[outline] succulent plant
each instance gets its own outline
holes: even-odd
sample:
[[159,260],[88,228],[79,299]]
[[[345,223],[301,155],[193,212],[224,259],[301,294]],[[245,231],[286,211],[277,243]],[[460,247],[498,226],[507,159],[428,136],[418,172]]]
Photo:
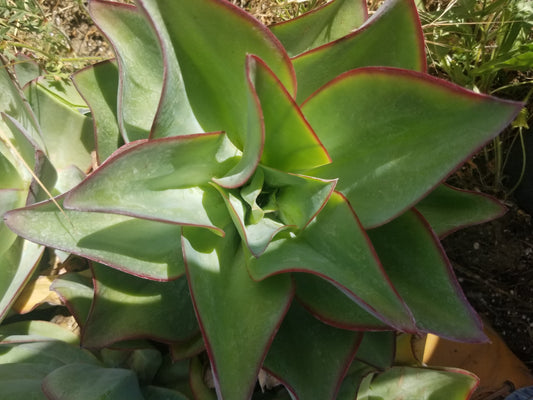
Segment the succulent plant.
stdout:
[[[32,368],[32,385],[17,387],[18,373],[4,375],[0,393],[19,387],[22,398],[75,399],[123,398],[244,400],[249,398],[368,399],[396,392],[419,398],[423,390],[445,398],[468,398],[477,382],[471,373],[393,365],[396,333],[434,334],[457,341],[485,341],[481,322],[462,292],[438,238],[454,230],[498,216],[504,208],[487,196],[458,190],[442,183],[461,163],[499,133],[516,115],[522,105],[469,91],[426,74],[423,36],[413,0],[389,0],[369,18],[364,0],[335,0],[298,18],[268,28],[225,0],[138,0],[136,6],[91,0],[88,11],[114,47],[116,58],[77,72],[72,79],[83,100],[18,71],[18,81],[28,81],[26,92],[31,110],[5,70],[2,85],[13,93],[3,104],[0,197],[4,219],[1,255],[3,317],[34,270],[40,256],[25,260],[23,246],[54,249],[64,261],[67,253],[90,261],[90,271],[70,272],[57,278],[52,285],[81,327],[80,349],[76,338],[40,322],[5,324],[0,331],[0,368]],[[265,394],[255,390],[258,377],[275,377],[281,386]],[[47,362],[57,356],[61,362]]]

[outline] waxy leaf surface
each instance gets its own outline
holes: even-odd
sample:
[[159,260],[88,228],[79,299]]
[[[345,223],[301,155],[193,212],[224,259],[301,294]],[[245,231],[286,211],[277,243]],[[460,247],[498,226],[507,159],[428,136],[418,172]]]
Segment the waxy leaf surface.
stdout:
[[[205,131],[224,130],[239,149],[244,140],[248,119],[246,111],[248,106],[248,91],[245,75],[246,54],[256,54],[268,64],[292,95],[295,91],[294,71],[287,55],[279,42],[270,31],[247,13],[228,2],[212,0],[184,0],[177,2],[172,2],[157,0],[144,0],[139,3],[150,13],[152,9],[156,9],[158,17],[166,30],[182,74],[187,95],[195,115]],[[168,58],[172,54],[168,51]]]
[[298,303],[294,302],[286,316],[270,348],[264,363],[265,368],[284,383],[295,399],[303,400],[312,398],[321,399],[334,399],[346,372],[356,352],[362,336],[359,332],[338,329],[324,324],[309,315]]
[[[302,109],[332,159],[332,163],[311,171],[310,175],[326,178],[340,178],[336,188],[347,197],[364,226],[368,228],[385,223],[408,209],[441,181],[464,160],[503,129],[520,109],[520,104],[477,94],[429,76],[410,71],[387,68],[362,68],[342,75],[316,93],[303,105]],[[387,112],[383,112],[385,103]]]
[[125,142],[148,138],[160,99],[163,85],[163,63],[160,46],[152,26],[139,9],[133,6],[97,0],[89,2],[89,11],[93,19],[98,26],[106,35],[114,47],[118,62],[120,79],[119,83],[118,106],[119,125]]
[[113,269],[104,265],[94,263],[92,267],[95,281],[95,297],[87,321],[82,333],[82,344],[86,347],[104,347],[119,341],[142,338],[149,338],[157,341],[166,342],[184,341],[194,336],[198,331],[198,326],[194,313],[185,275],[178,279],[166,282],[160,282],[139,278]]
[[96,211],[129,215],[137,217],[180,224],[204,226],[216,230],[205,208],[216,207],[217,199],[222,203],[214,189],[207,185],[212,177],[225,170],[224,162],[229,160],[225,159],[226,155],[221,151],[225,136],[219,133],[177,137],[137,142],[123,147],[87,179],[69,193],[65,201],[65,207],[73,209],[87,211]]
[[90,109],[93,117],[94,129],[96,135],[95,140],[95,145],[98,161],[102,162],[110,156],[120,145],[122,141],[118,124],[117,107],[118,83],[119,76],[116,62],[106,61],[83,69],[75,73],[72,78],[77,88],[82,94]]
[[180,226],[135,218],[121,215],[63,210],[61,212],[51,200],[28,208],[10,211],[5,216],[7,225],[19,235],[35,242],[67,252],[79,255],[114,267],[134,275],[157,280],[164,280],[176,278],[184,273],[184,269],[180,241]]
[[298,87],[297,101],[300,103],[322,86],[339,75],[352,69],[371,66],[384,66],[402,68],[424,72],[426,68],[426,61],[424,48],[423,35],[420,25],[416,8],[413,0],[389,0],[357,30],[335,41],[302,54],[293,59],[294,67],[297,75]]
[[348,34],[353,30],[359,27],[367,18],[367,9],[365,1],[357,0],[335,0],[288,21],[285,21],[269,26],[272,31],[284,46],[290,56],[292,57],[304,52],[340,38]]
[[366,310],[384,322],[400,330],[413,331],[412,317],[385,274],[372,246],[348,203],[341,195],[334,193],[325,207],[311,224],[296,237],[276,240],[272,242],[262,256],[256,259],[252,258],[249,263],[250,273],[254,279],[263,279],[271,275],[292,272],[303,272],[315,274],[330,281]]
[[420,330],[458,341],[485,341],[486,337],[482,330],[481,321],[466,299],[455,277],[452,267],[443,250],[437,237],[432,234],[427,223],[419,213],[410,211],[387,224],[368,232],[388,275],[413,314]]
[[327,153],[299,109],[294,100],[274,74],[262,60],[256,57],[248,56],[251,82],[260,101],[265,127],[265,134],[264,147],[261,158],[261,164],[273,168],[288,172],[298,172],[329,163],[330,159]]
[[[261,364],[269,346],[291,302],[293,290],[289,276],[274,277],[261,282],[254,282],[250,277],[246,268],[244,251],[237,232],[231,225],[226,225],[226,234],[224,238],[215,236],[211,232],[195,228],[184,228],[183,246],[188,278],[194,303],[213,371],[215,386],[219,397],[224,399],[245,400],[249,399],[253,390]],[[236,340],[236,338],[246,338],[246,340]]]
[[447,185],[440,185],[416,205],[416,209],[420,212],[429,223],[437,235],[442,238],[442,237],[459,229],[472,225],[483,223],[502,216],[506,211],[505,206],[495,199],[480,193],[467,191],[454,188]]
[[468,372],[457,369],[441,369],[443,370],[424,368],[398,367],[394,367],[380,374],[367,376],[363,382],[357,396],[357,400],[370,400],[378,398],[389,399],[395,399],[410,398],[420,400],[469,400],[478,384],[478,378],[474,375]]
[[131,370],[115,368],[106,368],[94,365],[78,363],[64,366],[55,370],[46,377],[43,382],[43,389],[49,400],[69,400],[73,399],[98,400],[107,398],[117,400],[146,400],[141,392],[135,373]]

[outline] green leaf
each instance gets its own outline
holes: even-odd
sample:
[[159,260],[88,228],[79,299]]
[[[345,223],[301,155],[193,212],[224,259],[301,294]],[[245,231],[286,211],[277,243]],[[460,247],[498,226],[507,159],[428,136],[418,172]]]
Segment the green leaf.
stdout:
[[185,276],[178,279],[166,282],[160,282],[144,279],[121,272],[100,264],[94,263],[92,267],[95,281],[95,295],[91,309],[82,333],[82,344],[86,347],[104,347],[116,342],[128,339],[147,338],[163,342],[182,341],[192,337],[198,331],[198,327],[191,301]]
[[340,38],[348,34],[353,30],[359,27],[367,18],[367,10],[365,1],[357,0],[335,0],[291,20],[275,24],[269,27],[272,31],[281,42],[291,57]]
[[4,319],[12,305],[35,270],[42,255],[44,250],[42,246],[26,241],[19,237],[11,244],[11,246],[0,255],[0,321]]
[[0,364],[0,397],[12,400],[49,400],[41,389],[41,382],[52,369],[48,367],[40,364],[35,364],[28,362],[27,363],[5,364]]
[[393,363],[396,347],[396,332],[391,331],[387,332],[365,332],[355,357],[358,360],[372,366],[382,370],[390,367]]
[[459,229],[469,226],[486,222],[501,216],[506,212],[505,206],[495,199],[487,195],[480,193],[467,191],[455,188],[445,185],[440,185],[416,205],[416,209],[420,212],[429,223],[437,235],[441,238]]
[[356,399],[361,400],[385,399],[390,400],[410,399],[425,400],[466,400],[470,398],[478,384],[478,378],[469,372],[456,369],[437,369],[402,367],[394,367],[380,374],[365,377],[366,383],[362,383]]
[[8,212],[5,216],[5,221],[9,228],[21,236],[38,243],[70,253],[76,254],[130,273],[135,275],[158,280],[166,280],[176,278],[184,273],[184,267],[179,239],[180,227],[175,225],[112,214],[59,210],[51,200],[34,206]]
[[314,94],[301,108],[332,158],[332,163],[307,172],[312,175],[324,178],[340,178],[336,188],[347,197],[365,227],[374,227],[389,221],[415,204],[471,154],[503,129],[520,110],[521,104],[476,94],[446,82],[416,72],[387,68],[362,68],[343,75]]
[[150,22],[138,8],[130,5],[95,0],[90,2],[89,9],[90,15],[101,30],[106,34],[114,48],[116,53],[120,77],[118,99],[118,113],[120,130],[126,142],[148,138],[155,116],[161,96],[163,85],[163,61],[159,42]]
[[248,223],[246,214],[247,210],[244,201],[234,193],[217,186],[217,188],[224,200],[234,224],[242,239],[246,244],[251,253],[257,256],[261,255],[276,234],[288,228],[287,226],[279,222],[264,216],[256,222]]
[[71,165],[75,165],[85,172],[91,165],[91,152],[94,148],[94,133],[91,119],[72,107],[67,105],[44,89],[41,85],[34,81],[26,87],[25,93],[32,108],[38,120],[41,129],[45,147],[42,148],[56,169],[61,170]]
[[156,31],[159,44],[162,50],[163,63],[165,67],[163,71],[163,90],[159,105],[152,128],[151,138],[157,138],[181,135],[186,135],[200,133],[204,132],[194,114],[188,99],[183,78],[180,67],[172,41],[166,28],[160,11],[156,1],[146,1],[141,3],[137,2],[138,7],[142,9],[146,16],[153,26]]
[[390,329],[388,326],[368,312],[355,302],[343,292],[326,280],[310,274],[297,273],[292,276],[296,284],[296,295],[298,299],[306,308],[310,313],[323,322],[335,327],[343,329],[360,330],[371,330]]
[[[230,223],[226,228],[225,238],[215,236],[210,232],[196,228],[184,228],[183,246],[191,292],[213,370],[217,392],[220,398],[245,400],[250,398],[263,359],[271,342],[292,299],[292,285],[289,276],[274,277],[260,282],[253,282],[248,273],[245,263],[245,255],[237,233]],[[235,340],[235,338],[246,338],[246,340]]]
[[[15,189],[0,189],[0,217],[2,217],[7,211],[24,206],[26,194],[26,191]],[[3,218],[0,221],[0,258],[4,252],[10,248],[16,238],[16,235],[4,225]]]
[[169,389],[155,386],[147,386],[142,388],[142,392],[145,400],[189,400],[184,395],[174,390]]
[[[157,0],[144,0],[139,3],[157,21],[161,20],[160,32],[165,29],[169,35],[160,35],[163,39],[171,42],[162,44],[168,59],[175,55],[182,73],[187,95],[195,115],[205,131],[225,130],[232,141],[240,148],[244,140],[248,119],[246,111],[248,106],[248,89],[244,73],[247,54],[255,54],[267,63],[292,95],[295,91],[294,73],[289,59],[281,45],[267,28],[244,11],[229,3],[212,0],[184,0],[177,2],[172,2]],[[198,24],[207,20],[209,24],[202,24],[202,29],[198,29]],[[172,61],[167,62],[167,66],[173,66]]]
[[386,276],[369,240],[345,198],[335,192],[325,207],[311,223],[296,237],[279,239],[272,242],[260,258],[250,260],[249,269],[252,277],[258,280],[277,274],[291,272],[304,272],[317,275],[331,282],[351,299],[382,321],[400,330],[412,331],[414,327],[411,315]]
[[75,363],[57,369],[48,375],[44,379],[42,387],[47,396],[51,400],[75,400],[79,399],[90,400],[112,399],[115,400],[144,400],[144,399],[134,372],[130,370],[114,368],[105,368],[87,364]]
[[92,279],[79,273],[72,272],[61,275],[53,281],[49,289],[57,292],[60,297],[76,320],[79,326],[83,329],[87,320],[93,299],[94,290]]
[[420,330],[458,341],[476,342],[486,340],[481,321],[466,299],[456,279],[451,266],[436,236],[431,233],[429,226],[419,213],[410,211],[387,224],[368,232],[386,271],[391,280],[415,317],[416,324]]
[[334,399],[341,383],[354,356],[362,336],[359,332],[338,329],[324,324],[310,316],[304,309],[295,302],[290,309],[283,322],[271,346],[264,363],[264,368],[282,381],[295,399]]
[[232,162],[222,151],[225,138],[220,132],[190,136],[185,136],[135,142],[125,146],[83,182],[70,192],[65,200],[65,206],[70,209],[123,214],[143,218],[180,224],[204,226],[214,230],[221,231],[213,223],[207,211],[216,207],[217,202],[222,203],[217,192],[207,185],[212,177],[227,169],[224,162]]
[[57,340],[74,345],[79,345],[79,337],[71,331],[62,327],[57,324],[45,321],[35,320],[30,320],[28,321],[21,321],[7,324],[0,326],[0,342],[5,343],[18,343],[33,342]]
[[298,172],[325,164],[330,162],[329,156],[302,114],[294,100],[274,74],[262,60],[254,56],[248,56],[248,65],[254,88],[261,104],[265,127],[265,139],[263,152],[261,158],[261,164],[273,168],[288,172]]
[[[243,185],[253,174],[256,169],[261,157],[263,151],[265,140],[265,128],[262,108],[253,84],[256,75],[254,62],[246,62],[247,101],[246,112],[244,113],[247,117],[246,125],[243,136],[233,138],[238,141],[233,143],[239,148],[242,148],[242,156],[236,165],[222,177],[213,179],[213,181],[225,188],[235,188]],[[247,61],[253,60],[247,56]]]
[[96,134],[96,141],[95,145],[97,153],[97,161],[102,162],[110,156],[122,143],[122,138],[119,131],[117,112],[118,72],[118,68],[116,63],[110,61],[106,61],[83,69],[75,73],[72,78],[74,83],[90,107]]
[[426,60],[423,36],[416,8],[412,0],[388,0],[357,30],[331,43],[302,54],[293,59],[298,83],[298,92],[297,101],[301,103],[316,90],[337,76],[352,69],[371,66],[385,66],[409,69],[424,72],[426,68]]

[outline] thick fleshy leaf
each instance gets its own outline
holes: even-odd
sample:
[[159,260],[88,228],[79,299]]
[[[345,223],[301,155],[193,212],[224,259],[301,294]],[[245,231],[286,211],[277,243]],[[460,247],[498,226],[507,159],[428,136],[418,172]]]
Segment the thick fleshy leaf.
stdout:
[[247,223],[247,209],[243,200],[234,193],[221,187],[217,187],[225,202],[234,224],[242,239],[246,244],[251,252],[256,256],[262,254],[270,242],[277,233],[288,228],[287,226],[279,222],[265,216],[261,217],[257,222]]
[[455,231],[465,227],[486,222],[499,217],[505,214],[506,210],[505,206],[496,199],[484,194],[462,190],[446,185],[440,185],[426,197],[417,204],[416,208],[425,218],[439,237],[443,237]]
[[97,154],[97,161],[102,162],[110,156],[121,145],[122,139],[119,130],[117,112],[117,98],[119,77],[117,64],[110,61],[107,61],[85,68],[75,73],[72,77],[74,83],[80,92],[90,108],[93,119],[95,135],[95,146]]
[[49,367],[38,364],[29,363],[5,364],[0,364],[0,397],[4,399],[19,400],[48,400],[41,388],[41,382],[50,371]]
[[17,55],[17,62],[13,66],[15,72],[15,76],[17,81],[21,88],[22,88],[29,82],[41,76],[46,72],[40,67],[38,63],[31,58],[21,53]]
[[115,368],[104,368],[99,366],[77,363],[64,366],[55,370],[44,378],[42,387],[49,400],[73,400],[77,399],[92,400],[98,400],[106,398],[117,400],[145,400],[141,392],[135,373],[131,370]]
[[[430,76],[411,71],[387,68],[361,68],[342,75],[316,93],[303,105],[302,110],[332,158],[332,163],[309,172],[310,175],[326,178],[340,178],[336,188],[347,197],[365,227],[373,227],[385,223],[408,209],[424,196],[465,159],[504,128],[520,110],[521,104],[474,93]],[[387,104],[387,112],[383,112],[383,104]]]
[[[424,72],[426,68],[426,58],[422,32],[414,0],[388,0],[359,29],[338,40],[302,54],[293,59],[298,83],[298,94],[297,99],[299,104],[316,90],[339,75],[352,69],[371,66],[384,66],[402,68]],[[361,97],[366,99],[365,94]]]
[[94,291],[92,279],[79,273],[72,272],[70,273],[63,274],[56,278],[50,287],[51,290],[57,292],[73,316],[80,327],[83,328],[87,320],[93,299]]
[[190,362],[190,379],[191,390],[193,391],[195,399],[208,400],[217,400],[217,396],[215,392],[207,387],[204,380],[205,372],[201,362],[198,357],[193,357]]
[[201,334],[200,332],[190,339],[186,341],[177,342],[170,345],[170,353],[174,361],[188,359],[199,354],[205,350],[205,345]]
[[283,382],[295,399],[334,399],[342,381],[352,361],[362,337],[362,333],[338,329],[324,324],[309,315],[298,303],[294,302],[283,322],[270,348],[263,367]]
[[164,68],[160,45],[151,23],[137,7],[124,4],[98,0],[94,0],[89,3],[89,11],[93,19],[98,26],[106,35],[114,47],[118,62],[120,79],[119,84],[118,105],[119,125],[125,142],[148,138],[161,96],[163,85],[163,72]]
[[154,386],[147,386],[142,388],[142,393],[144,397],[144,400],[190,400],[182,394],[176,391],[171,389]]
[[350,367],[347,375],[343,381],[338,393],[336,400],[353,400],[357,398],[357,394],[360,384],[364,377],[371,373],[375,371],[375,368],[371,367],[364,363],[355,360]]
[[248,64],[253,76],[252,82],[261,104],[265,127],[265,140],[263,153],[261,159],[261,164],[273,168],[288,172],[298,172],[329,163],[330,159],[327,153],[299,109],[294,100],[274,74],[262,60],[254,56],[248,56]]
[[244,185],[253,174],[257,167],[264,149],[265,137],[265,129],[263,113],[259,99],[255,90],[254,84],[256,72],[254,63],[247,62],[246,67],[247,99],[247,107],[239,112],[246,115],[246,126],[243,134],[239,137],[233,137],[238,142],[232,142],[242,149],[242,155],[236,165],[223,176],[212,180],[224,188],[235,188]]
[[0,321],[4,319],[12,305],[37,267],[39,261],[43,253],[44,249],[42,246],[26,241],[18,236],[8,249],[3,252],[0,256]]
[[162,94],[159,105],[152,128],[151,138],[157,138],[181,135],[195,134],[204,132],[192,110],[185,88],[184,82],[180,67],[172,41],[166,28],[160,11],[157,2],[153,1],[139,2],[138,0],[137,5],[144,13],[146,17],[151,23],[156,31],[159,44],[162,50],[163,63],[164,67],[163,72],[163,87]]
[[56,340],[75,345],[79,345],[79,337],[71,331],[57,324],[46,321],[34,320],[30,320],[28,321],[20,321],[0,326],[0,342],[5,343],[20,343],[46,341]]
[[357,400],[370,400],[378,398],[389,399],[445,400],[469,400],[479,382],[478,378],[470,372],[457,369],[437,369],[402,367],[394,367],[380,374],[367,376],[362,383],[357,396]]
[[82,344],[86,347],[104,347],[119,341],[143,338],[149,338],[157,341],[166,342],[182,341],[193,337],[198,331],[198,326],[194,313],[185,276],[178,279],[166,282],[159,282],[140,278],[121,272],[100,264],[95,263],[92,267],[95,281],[95,295],[91,309],[82,333]]
[[[239,400],[249,399],[253,390],[261,364],[271,342],[292,299],[293,289],[289,276],[274,277],[260,282],[253,282],[249,275],[245,263],[245,254],[237,232],[231,225],[226,225],[226,237],[218,237],[208,231],[196,228],[184,228],[183,245],[188,278],[194,303],[213,371],[216,389],[220,398]],[[234,340],[237,338],[246,338],[246,340]]]
[[94,136],[91,118],[82,114],[75,108],[69,106],[45,89],[38,80],[30,83],[25,90],[26,96],[38,120],[42,133],[45,147],[43,149],[56,169],[60,170],[75,164],[80,170],[87,170],[91,165],[91,152],[94,148]]
[[420,330],[433,333],[453,340],[474,342],[486,340],[479,318],[467,301],[456,279],[452,268],[437,238],[431,231],[428,224],[418,212],[410,211],[387,224],[368,232],[388,275],[415,317],[416,324]]
[[387,332],[365,332],[356,355],[356,359],[381,370],[391,367],[394,359],[396,339],[397,332],[392,331]]
[[294,274],[293,278],[296,284],[296,295],[298,299],[306,308],[311,313],[317,318],[325,323],[342,329],[361,330],[373,330],[390,329],[388,326],[365,310],[340,290],[325,280],[311,274]]
[[[24,129],[28,132],[33,142],[37,144],[38,148],[44,149],[45,147],[37,121],[22,92],[10,75],[7,67],[0,60],[0,90],[3,94],[0,98],[0,112],[5,113],[19,122]],[[0,133],[7,135],[7,139],[12,141],[13,146],[19,150],[17,142],[11,140],[13,139],[4,123],[0,119]],[[0,152],[10,160],[14,166],[18,164],[9,158],[10,149],[6,147],[2,140],[0,143]]]
[[311,223],[296,237],[280,239],[272,242],[260,258],[250,260],[249,270],[254,279],[263,279],[272,275],[290,272],[305,272],[314,274],[326,279],[332,283],[363,308],[384,322],[400,330],[412,331],[414,327],[411,315],[386,276],[370,242],[345,198],[335,192],[325,207]]
[[[0,217],[2,217],[7,211],[24,206],[26,198],[26,193],[24,190],[14,189],[0,189]],[[0,257],[12,245],[16,238],[16,235],[4,225],[3,218],[0,222]]]
[[[199,122],[206,131],[224,130],[238,147],[243,143],[248,121],[246,112],[248,101],[248,89],[244,74],[246,57],[248,53],[257,55],[267,63],[292,95],[295,91],[294,73],[289,59],[282,46],[268,29],[244,11],[228,2],[212,0],[182,0],[178,2],[172,2],[157,0],[143,0],[139,2],[156,21],[161,20],[162,24],[159,30],[166,28],[168,35],[160,35],[162,40],[170,40],[171,43],[163,43],[168,58],[173,55],[168,49],[172,47],[180,67],[189,101]],[[202,21],[210,21],[203,25]],[[174,65],[167,61],[168,66]]]
[[[157,280],[166,280],[176,278],[184,273],[184,269],[180,241],[180,227],[176,225],[134,218],[122,215],[61,210],[51,201],[8,212],[5,216],[5,223],[17,234],[32,241],[70,253],[79,255],[111,266],[135,275]],[[62,201],[58,199],[60,206]]]
[[335,0],[302,15],[294,19],[275,24],[269,27],[272,31],[281,42],[291,57],[340,38],[348,34],[353,30],[359,27],[367,18],[367,9],[365,1],[357,0]]
[[202,226],[217,230],[207,213],[206,208],[215,208],[218,201],[223,205],[219,195],[213,188],[207,185],[212,177],[225,170],[225,163],[233,161],[222,157],[228,156],[222,152],[225,136],[219,133],[194,135],[135,142],[123,147],[111,158],[83,182],[69,193],[65,201],[65,206],[70,209],[105,212],[129,215],[137,217],[180,224]]
[[275,190],[275,201],[280,219],[287,225],[291,225],[303,230],[324,207],[332,195],[336,184],[336,180],[326,180],[295,174],[286,173],[268,168],[263,168],[265,178],[265,182],[268,187]]

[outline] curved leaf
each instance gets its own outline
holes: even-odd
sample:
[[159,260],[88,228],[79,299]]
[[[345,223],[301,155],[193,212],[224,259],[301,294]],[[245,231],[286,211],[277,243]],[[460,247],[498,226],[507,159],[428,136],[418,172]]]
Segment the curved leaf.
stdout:
[[262,60],[254,56],[248,56],[247,61],[248,68],[251,72],[252,83],[261,104],[265,128],[265,140],[263,152],[261,158],[261,164],[273,168],[288,172],[296,172],[301,171],[329,163],[330,158],[314,132],[305,119],[294,100],[270,69]]
[[296,18],[269,26],[271,30],[281,42],[291,57],[340,38],[348,34],[353,30],[359,27],[367,18],[367,9],[365,1],[357,0],[334,0],[310,11]]
[[369,313],[340,290],[327,281],[311,274],[294,274],[293,278],[296,284],[296,295],[298,299],[311,314],[321,321],[337,328],[355,330],[372,330],[391,329],[388,326]]
[[387,0],[359,29],[333,42],[304,53],[293,59],[298,83],[298,103],[302,102],[316,90],[337,76],[352,69],[371,66],[385,66],[409,69],[424,72],[426,68],[426,59],[423,35],[416,7],[413,0]]
[[166,280],[175,278],[185,273],[179,239],[180,227],[176,225],[112,214],[59,210],[51,200],[30,207],[11,211],[5,214],[5,223],[17,234],[32,241],[70,253],[76,254],[127,272],[131,274],[157,280]]
[[163,85],[163,62],[160,45],[152,26],[140,10],[133,6],[100,0],[91,0],[89,4],[89,13],[97,25],[107,36],[114,48],[119,66],[118,120],[121,132],[126,142],[148,138],[161,96]]
[[324,324],[310,316],[304,309],[295,302],[285,317],[277,334],[270,348],[264,363],[265,368],[284,383],[295,399],[334,399],[342,381],[355,354],[362,337],[361,333],[338,329]]
[[26,96],[36,116],[41,129],[45,147],[43,149],[56,169],[61,170],[73,164],[85,172],[91,165],[91,152],[94,148],[94,135],[91,118],[80,113],[77,109],[67,105],[51,94],[37,81],[32,81],[25,89]]
[[455,231],[465,227],[486,222],[499,217],[505,214],[506,210],[505,206],[496,199],[481,193],[467,191],[459,189],[446,185],[440,185],[417,204],[416,208],[424,217],[429,223],[438,236],[441,238]]
[[49,289],[57,292],[75,319],[79,326],[83,329],[87,320],[93,299],[94,291],[92,280],[90,278],[77,273],[64,273],[54,280]]
[[36,269],[44,250],[42,246],[26,241],[19,237],[17,237],[8,249],[3,252],[0,256],[0,321],[4,319],[10,308],[29,280]]
[[19,363],[15,364],[0,364],[0,396],[3,398],[16,400],[20,399],[29,400],[48,400],[41,388],[41,382],[50,371],[48,367],[40,364],[24,363]]
[[387,224],[368,232],[386,271],[400,294],[414,315],[416,323],[420,330],[433,333],[453,340],[474,342],[486,340],[481,321],[466,299],[456,279],[452,268],[437,238],[431,232],[427,223],[419,213],[413,211],[406,213]]
[[378,398],[391,399],[401,399],[410,398],[420,400],[466,400],[470,399],[479,381],[476,376],[466,371],[455,369],[437,369],[402,367],[394,367],[380,374],[374,375],[369,375],[362,384],[357,396],[357,400],[370,400]]
[[[332,163],[308,172],[312,175],[327,178],[340,178],[336,188],[347,197],[365,227],[373,227],[385,223],[410,208],[442,180],[465,159],[504,128],[520,110],[521,104],[474,93],[436,78],[411,71],[387,68],[362,68],[342,75],[313,95],[301,108],[332,158]],[[383,112],[383,104],[387,104],[387,113]]]
[[117,111],[118,80],[119,80],[117,63],[106,61],[101,63],[88,67],[76,72],[72,77],[74,84],[79,91],[90,108],[93,120],[95,135],[95,145],[98,161],[102,162],[110,156],[121,145],[122,139],[119,131]]
[[250,273],[254,279],[263,279],[272,275],[290,272],[301,272],[312,273],[328,280],[367,311],[386,323],[400,330],[412,331],[414,327],[411,315],[386,276],[370,242],[345,198],[335,192],[325,207],[311,224],[297,236],[277,240],[272,242],[264,253],[258,259],[252,258],[249,263]]
[[90,312],[82,332],[81,342],[85,348],[104,347],[116,342],[141,338],[148,338],[158,341],[165,342],[184,341],[194,336],[198,331],[198,326],[194,313],[185,276],[178,279],[166,282],[160,282],[143,279],[113,269],[96,263],[92,266],[94,277],[95,294]]
[[[144,400],[135,373],[130,370],[114,368],[105,368],[93,365],[77,363],[64,366],[55,370],[44,378],[42,387],[49,400],[73,400],[77,399],[92,400],[99,400],[105,398],[117,400]],[[83,379],[79,379],[82,375]]]
[[125,146],[66,196],[65,203],[66,208],[87,211],[94,211],[130,215],[136,217],[188,225],[197,225],[220,231],[211,220],[205,208],[216,207],[217,200],[221,202],[215,190],[205,185],[216,175],[225,170],[224,162],[232,160],[220,159],[225,156],[221,150],[226,136],[219,133],[193,135],[136,142]]
[[[159,0],[143,0],[139,3],[157,22],[161,20],[162,24],[159,29],[165,28],[168,34],[160,34],[160,39],[164,41],[163,46],[166,50],[166,57],[171,58],[173,50],[181,70],[188,98],[197,119],[206,131],[225,130],[232,142],[242,149],[241,145],[244,141],[248,120],[246,111],[248,102],[248,89],[244,74],[246,54],[255,54],[266,62],[293,95],[295,91],[294,72],[289,59],[283,48],[270,31],[247,13],[228,2],[213,0],[182,0],[178,2],[171,2]],[[174,66],[166,59],[168,67]]]
[[[237,233],[232,226],[228,224],[225,237],[216,237],[211,232],[195,228],[184,228],[183,246],[188,278],[194,303],[213,371],[216,389],[219,397],[237,400],[246,400],[250,398],[265,354],[291,302],[293,291],[289,276],[276,277],[260,282],[252,282],[245,265],[245,255]],[[237,338],[246,338],[246,340],[234,340]]]

